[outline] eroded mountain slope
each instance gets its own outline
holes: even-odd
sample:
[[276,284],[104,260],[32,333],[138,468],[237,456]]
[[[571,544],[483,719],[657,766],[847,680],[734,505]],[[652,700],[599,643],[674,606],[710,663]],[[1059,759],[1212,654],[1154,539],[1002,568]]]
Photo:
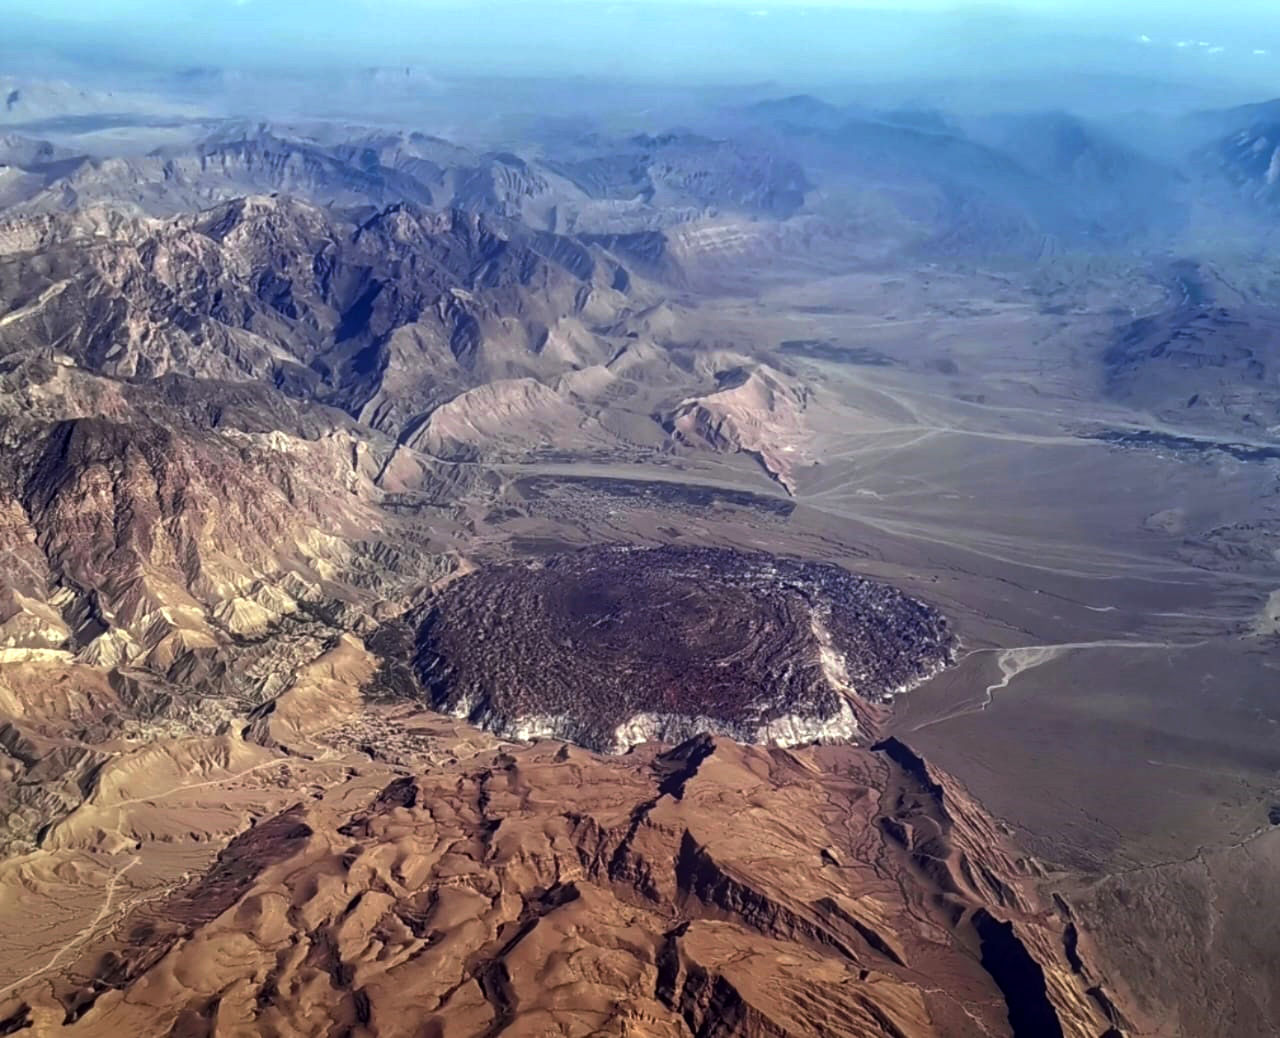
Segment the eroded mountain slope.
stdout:
[[12,256],[0,265],[0,291],[6,310],[0,329],[0,354],[65,356],[80,367],[115,376],[153,378],[170,372],[203,378],[264,380],[298,395],[331,402],[385,430],[398,433],[410,420],[462,389],[495,377],[559,373],[567,359],[547,342],[561,338],[593,361],[608,359],[614,348],[592,336],[589,326],[613,322],[624,302],[619,265],[600,252],[570,239],[492,226],[479,216],[454,211],[437,213],[405,205],[349,217],[283,198],[254,197],[164,222],[129,222],[104,215],[102,225],[78,216],[11,225]]
[[896,742],[876,752],[838,748],[769,752],[702,737],[667,753],[643,752],[608,761],[560,744],[505,748],[393,780],[359,810],[325,795],[262,822],[231,844],[209,871],[169,898],[138,909],[104,946],[81,955],[65,974],[4,1005],[6,1025],[84,1036],[125,1033],[420,1035],[537,1034],[700,1035],[1098,1035],[1110,1025],[1087,958],[1062,910],[1035,898],[1026,863],[963,792]]

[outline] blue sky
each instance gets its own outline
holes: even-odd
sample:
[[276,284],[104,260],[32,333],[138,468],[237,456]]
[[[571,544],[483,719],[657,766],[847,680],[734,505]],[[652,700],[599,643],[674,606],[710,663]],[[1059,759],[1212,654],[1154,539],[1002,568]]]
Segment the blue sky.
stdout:
[[[1234,0],[1215,6],[1199,0],[1003,0],[999,2],[966,2],[962,0],[680,0],[680,6],[788,9],[906,10],[1001,9],[1026,13],[1049,13],[1083,17],[1122,12],[1160,19],[1199,16],[1207,19],[1274,14],[1275,4],[1269,0]],[[86,20],[149,12],[157,14],[196,10],[205,13],[228,7],[255,7],[262,9],[300,6],[290,0],[73,0],[0,0],[0,11],[22,11]],[[465,0],[315,0],[305,6],[324,17],[352,17],[371,10],[468,8],[476,5]],[[561,0],[561,4],[590,8],[627,6],[652,7],[663,6],[662,0]],[[526,7],[553,6],[539,0],[528,0]]]

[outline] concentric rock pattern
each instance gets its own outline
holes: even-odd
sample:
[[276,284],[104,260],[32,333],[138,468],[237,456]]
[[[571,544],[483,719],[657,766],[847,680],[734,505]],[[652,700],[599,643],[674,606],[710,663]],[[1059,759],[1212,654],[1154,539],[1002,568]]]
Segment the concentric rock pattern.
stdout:
[[888,586],[854,576],[839,567],[722,550],[606,548],[559,556],[537,563],[493,566],[455,582],[432,601],[418,628],[416,667],[435,705],[511,737],[561,737],[599,750],[618,751],[648,739],[673,741],[707,730],[750,742],[791,744],[819,739],[856,739],[865,705],[913,686],[950,662],[954,640],[941,614]]

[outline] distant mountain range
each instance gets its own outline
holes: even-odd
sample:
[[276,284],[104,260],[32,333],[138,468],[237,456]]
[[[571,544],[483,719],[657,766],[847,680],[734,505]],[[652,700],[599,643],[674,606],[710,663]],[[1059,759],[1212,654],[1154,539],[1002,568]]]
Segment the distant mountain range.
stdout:
[[[0,104],[0,355],[0,890],[0,920],[32,918],[0,960],[0,1034],[251,1034],[857,1036],[1206,1034],[1203,1017],[1263,1020],[1274,960],[1255,896],[1271,875],[1252,839],[1275,821],[1273,749],[1243,686],[1274,642],[1275,520],[1272,464],[1280,455],[1280,268],[1269,246],[1280,210],[1280,103],[1197,115],[1148,133],[1055,110],[974,118],[923,103],[842,106],[811,96],[728,91],[695,114],[645,101],[598,120],[521,95],[511,134],[453,142],[393,118],[438,85],[415,68],[349,74],[386,105],[359,119],[235,119],[189,100],[226,97],[229,76],[199,67],[180,75],[182,103],[5,80]],[[946,747],[998,796],[999,818],[893,734]],[[1153,830],[1133,840],[1109,811],[1111,775],[1084,775],[1133,747],[1126,807]],[[1258,743],[1199,728],[1217,701]],[[1187,663],[1193,708],[1165,688],[1175,652]],[[1256,860],[1234,916],[1225,873]],[[1231,1018],[1224,993],[1244,976],[1258,989]],[[1215,555],[1257,572],[1212,584]],[[1034,696],[1006,694],[1025,669],[1046,680]],[[1155,685],[1150,713],[1125,690],[1145,676]],[[1168,952],[1159,983],[1131,962]]]
[[[1233,199],[1241,214],[1275,209],[1280,166],[1280,101],[1198,114],[1149,134],[1096,124],[1063,111],[961,119],[932,108],[869,109],[798,95],[757,102],[721,118],[716,131],[690,130],[616,137],[590,131],[555,135],[541,154],[479,151],[415,131],[257,123],[148,108],[142,95],[129,95],[123,113],[90,115],[103,96],[14,85],[14,110],[41,96],[44,111],[89,122],[43,136],[22,130],[0,138],[0,216],[66,211],[100,204],[137,215],[172,216],[244,194],[287,193],[321,205],[353,206],[405,202],[515,219],[540,230],[613,236],[655,231],[712,216],[784,222],[817,212],[834,232],[872,216],[895,238],[926,250],[1039,254],[1046,249],[1160,247],[1184,232],[1200,199]],[[163,143],[146,151],[104,155],[104,127],[169,120]]]

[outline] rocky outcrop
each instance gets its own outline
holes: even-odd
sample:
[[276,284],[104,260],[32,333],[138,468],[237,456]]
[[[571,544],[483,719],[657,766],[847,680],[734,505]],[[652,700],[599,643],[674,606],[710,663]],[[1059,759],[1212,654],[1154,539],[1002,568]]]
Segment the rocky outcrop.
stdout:
[[[391,445],[362,433],[340,413],[290,402],[267,388],[170,379],[130,384],[55,364],[31,363],[0,374],[0,564],[0,721],[12,736],[0,752],[0,846],[18,852],[48,840],[60,821],[94,796],[105,763],[155,741],[212,736],[276,697],[343,632],[373,629],[373,613],[443,576],[454,564],[385,512],[375,478]],[[261,742],[299,743],[298,734],[262,732]]]
[[[317,1014],[356,1035],[479,1034],[509,1028],[570,1034],[739,1035],[1098,1035],[1107,1027],[1078,983],[1063,942],[1068,920],[1038,900],[1017,855],[950,780],[897,754],[834,747],[787,753],[703,738],[665,754],[640,753],[612,760],[553,745],[497,752],[392,781],[361,810],[327,798],[265,820],[230,845],[211,869],[157,907],[145,907],[74,964],[67,979],[5,997],[3,1017],[84,1036],[179,1026],[183,1020],[285,1035],[309,1033]],[[958,862],[963,872],[990,874],[1004,897],[991,902],[984,888],[948,889],[892,833],[930,820],[934,850]]]
[[643,134],[598,150],[598,154],[580,159],[556,160],[549,165],[594,198],[641,199],[669,209],[680,206],[714,207],[785,217],[799,209],[809,186],[802,168],[793,161],[733,141],[715,140],[692,133],[673,133],[654,136]]
[[767,473],[791,493],[796,489],[796,469],[809,460],[807,450],[811,437],[805,422],[804,413],[807,403],[807,390],[766,365],[760,365],[749,369],[737,368],[717,374],[718,388],[709,394],[685,400],[663,419],[664,425],[680,443],[706,446],[718,451],[743,453],[755,458]]
[[421,427],[413,431],[404,439],[407,445],[436,457],[460,460],[509,457],[522,458],[550,452],[606,450],[617,445],[617,439],[567,395],[531,378],[496,381],[464,393],[435,409]]
[[[1246,304],[1218,305],[1206,283],[1212,274],[1188,264],[1171,278],[1170,288],[1188,301],[1164,312],[1124,323],[1110,336],[1102,356],[1109,395],[1154,416],[1174,429],[1203,436],[1202,449],[1211,449],[1216,438],[1228,449],[1243,439],[1242,447],[1280,445],[1280,394],[1277,390],[1276,344],[1280,341],[1280,316],[1268,305]],[[1172,438],[1164,445],[1196,449],[1196,441]],[[1161,447],[1160,436],[1153,434],[1151,443]]]
[[1214,182],[1220,183],[1254,207],[1273,212],[1280,208],[1280,124],[1272,118],[1256,119],[1215,141],[1196,155],[1201,169]]
[[418,620],[416,669],[432,705],[512,738],[565,738],[604,751],[618,751],[651,738],[674,742],[704,731],[781,745],[833,738],[848,739],[875,728],[879,702],[924,680],[950,661],[954,642],[945,620],[931,608],[892,589],[835,567],[725,551],[668,548],[652,550],[598,549],[550,558],[538,564],[492,567],[462,578],[431,600]]
[[[542,349],[557,334],[594,353],[589,361],[604,361],[612,351],[579,328],[612,319],[625,296],[616,288],[617,262],[582,244],[456,211],[430,212],[408,204],[392,205],[356,221],[285,198],[252,197],[163,222],[125,223],[105,237],[85,235],[79,216],[33,223],[26,236],[45,253],[38,265],[20,253],[0,265],[0,356],[51,356],[58,351],[84,369],[117,377],[153,378],[170,374],[273,384],[295,395],[334,404],[395,435],[459,390],[501,376],[559,374],[584,358]],[[22,224],[7,232],[18,240]]]

